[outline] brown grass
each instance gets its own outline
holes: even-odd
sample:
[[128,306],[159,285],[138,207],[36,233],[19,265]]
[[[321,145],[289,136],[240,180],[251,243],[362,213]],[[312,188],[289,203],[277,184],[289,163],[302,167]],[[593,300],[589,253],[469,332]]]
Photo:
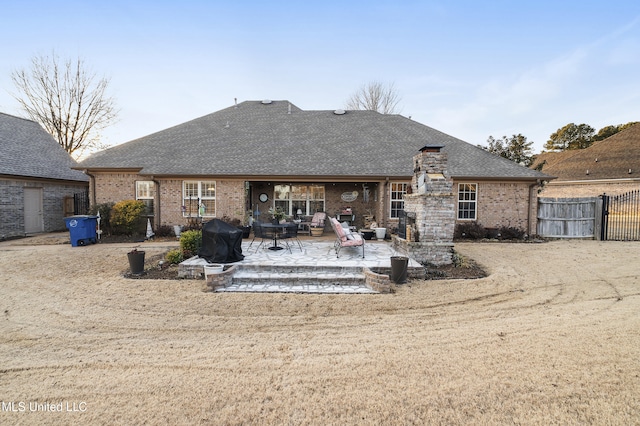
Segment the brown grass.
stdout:
[[[564,241],[543,244],[456,244],[456,250],[483,265],[491,275],[483,279],[410,282],[392,295],[218,294],[203,293],[203,280],[130,280],[122,277],[129,245],[99,245],[81,248],[67,246],[0,244],[0,398],[6,410],[0,412],[0,424],[545,424],[638,424],[640,420],[640,243]],[[84,412],[29,412],[29,403],[45,403],[84,407]],[[8,412],[8,402],[26,403],[26,412]],[[149,256],[164,250],[160,243],[144,243]]]

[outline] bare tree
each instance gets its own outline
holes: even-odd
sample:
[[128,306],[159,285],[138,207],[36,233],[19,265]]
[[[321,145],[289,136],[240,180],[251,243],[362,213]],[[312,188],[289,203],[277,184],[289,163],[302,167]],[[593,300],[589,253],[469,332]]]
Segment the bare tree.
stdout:
[[86,150],[100,148],[99,132],[115,120],[117,113],[114,100],[106,95],[109,80],[105,78],[96,79],[95,74],[87,70],[82,59],[66,60],[62,65],[54,52],[51,57],[42,55],[33,57],[31,69],[23,69],[12,72],[11,78],[21,95],[13,95],[31,119],[41,124],[69,154],[78,157]]
[[394,114],[399,113],[398,104],[401,99],[395,87],[394,83],[385,84],[377,81],[374,81],[361,87],[351,96],[347,102],[347,109],[358,110],[367,110],[376,111],[385,114]]

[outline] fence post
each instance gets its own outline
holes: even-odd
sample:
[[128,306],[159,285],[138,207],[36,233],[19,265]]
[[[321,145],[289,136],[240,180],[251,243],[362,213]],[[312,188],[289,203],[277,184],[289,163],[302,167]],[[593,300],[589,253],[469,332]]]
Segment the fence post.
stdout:
[[608,225],[608,218],[609,198],[611,198],[604,193],[600,196],[601,202],[600,228],[600,241],[607,241]]

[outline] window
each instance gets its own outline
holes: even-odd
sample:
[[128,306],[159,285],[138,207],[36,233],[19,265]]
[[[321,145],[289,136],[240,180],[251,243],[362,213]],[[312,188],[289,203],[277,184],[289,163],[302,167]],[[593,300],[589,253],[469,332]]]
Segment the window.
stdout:
[[216,181],[183,181],[183,217],[214,217],[216,210]]
[[144,202],[146,207],[145,212],[142,214],[145,216],[154,216],[154,205],[155,185],[153,181],[136,181],[136,200],[140,200]]
[[406,183],[393,183],[392,181],[390,189],[390,201],[391,199],[390,208],[390,218],[396,218],[400,217],[400,212],[404,211],[404,201],[403,197],[406,193],[408,184]]
[[283,209],[286,214],[290,216],[296,216],[298,209],[301,210],[303,215],[312,215],[318,211],[325,211],[325,189],[323,185],[275,185],[274,190],[274,205]]
[[458,186],[458,214],[457,216],[459,220],[476,220],[477,204],[477,184],[460,183]]

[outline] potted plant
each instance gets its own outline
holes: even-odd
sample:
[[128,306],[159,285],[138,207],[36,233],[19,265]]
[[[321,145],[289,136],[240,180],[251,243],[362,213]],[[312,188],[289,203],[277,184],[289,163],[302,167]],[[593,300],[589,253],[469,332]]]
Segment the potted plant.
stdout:
[[277,207],[273,208],[273,207],[269,209],[269,213],[271,216],[274,224],[276,224],[283,223],[286,219],[286,215],[284,211],[281,207]]
[[127,254],[130,268],[131,275],[141,275],[144,271],[144,267],[145,251],[138,251],[136,246]]

